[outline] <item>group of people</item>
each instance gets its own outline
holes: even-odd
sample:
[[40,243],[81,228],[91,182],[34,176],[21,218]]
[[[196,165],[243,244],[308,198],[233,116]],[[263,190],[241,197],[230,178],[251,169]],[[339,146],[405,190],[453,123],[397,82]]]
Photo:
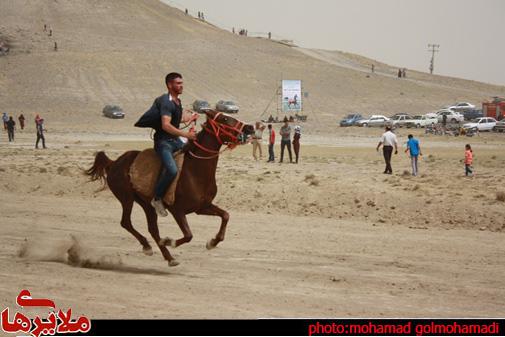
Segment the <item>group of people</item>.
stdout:
[[[279,163],[283,163],[285,150],[288,152],[290,163],[298,163],[299,161],[300,146],[301,130],[301,126],[294,126],[293,139],[291,139],[291,134],[292,130],[289,124],[291,122],[285,117],[283,126],[280,128],[279,133],[281,137],[281,150]],[[265,129],[265,125],[260,122],[256,122],[255,127],[255,133],[252,139],[253,151],[253,156],[255,160],[258,160],[257,152],[259,152],[259,159],[262,159],[262,144],[263,132]],[[267,163],[271,163],[275,162],[275,157],[274,150],[276,134],[271,123],[267,125],[268,132],[268,151],[269,155]],[[292,144],[295,155],[295,161],[293,161],[293,157],[291,147]]]
[[[386,166],[385,169],[384,174],[392,174],[393,172],[391,164],[392,153],[398,154],[398,143],[397,136],[392,131],[391,127],[387,126],[376,148],[377,152],[382,145],[383,150],[383,154]],[[422,156],[421,148],[419,140],[415,138],[412,134],[409,134],[406,146],[405,153],[408,153],[411,161],[412,173],[413,177],[418,175],[418,162],[419,156]],[[471,177],[473,176],[473,151],[470,144],[465,144],[465,156],[464,160],[465,168],[465,175]]]
[[[4,124],[4,130],[6,130],[8,135],[8,142],[14,142],[15,138],[16,123],[11,115],[9,117],[5,111],[2,115],[2,120]],[[37,114],[35,118],[36,134],[37,137],[35,146],[38,150],[39,142],[42,142],[42,146],[45,150],[46,147],[45,142],[44,131],[45,133],[44,124],[44,119]],[[23,114],[20,114],[18,117],[19,125],[21,130],[24,130],[25,126],[25,118]]]
[[406,68],[401,68],[399,69],[398,70],[398,78],[406,78]]
[[[47,24],[44,24],[43,30],[44,32],[48,32],[48,36],[51,37],[53,36],[53,32],[52,28],[49,28]],[[58,50],[58,46],[56,41],[54,41],[54,51],[56,51]]]
[[[268,123],[279,123],[280,121],[278,117],[276,115],[275,119],[271,114],[267,120]],[[289,116],[289,118],[287,117],[285,117],[285,119],[287,118],[289,122],[294,122],[295,120],[296,119],[292,116]]]

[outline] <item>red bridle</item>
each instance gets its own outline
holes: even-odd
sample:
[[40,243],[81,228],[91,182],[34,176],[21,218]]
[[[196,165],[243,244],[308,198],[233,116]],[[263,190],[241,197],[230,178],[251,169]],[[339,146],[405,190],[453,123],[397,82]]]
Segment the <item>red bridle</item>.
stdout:
[[[206,147],[199,143],[195,139],[193,142],[197,147],[206,152],[212,154],[212,156],[206,157],[198,156],[191,151],[188,152],[194,157],[200,159],[211,159],[216,157],[220,154],[228,149],[232,149],[236,147],[240,142],[238,136],[243,133],[243,129],[245,125],[243,122],[236,120],[235,126],[231,126],[224,124],[219,123],[215,120],[223,113],[219,112],[212,119],[208,119],[206,123],[202,125],[205,130],[210,134],[216,137],[217,140],[220,145],[225,145],[227,146],[223,151],[213,150]],[[225,136],[230,139],[226,141],[222,139]]]

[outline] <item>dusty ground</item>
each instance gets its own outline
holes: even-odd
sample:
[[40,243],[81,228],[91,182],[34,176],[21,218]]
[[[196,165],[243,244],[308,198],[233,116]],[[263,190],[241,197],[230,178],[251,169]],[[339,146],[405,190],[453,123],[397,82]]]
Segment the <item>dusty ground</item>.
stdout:
[[[503,316],[505,289],[502,281],[505,276],[503,236],[505,203],[496,200],[496,192],[503,191],[504,163],[501,135],[484,134],[477,138],[420,137],[425,157],[420,164],[421,176],[416,178],[403,174],[410,164],[406,155],[398,155],[393,162],[394,176],[384,176],[382,159],[374,150],[376,130],[364,130],[362,135],[353,138],[345,135],[333,139],[336,147],[308,145],[302,148],[303,156],[300,165],[257,162],[251,160],[249,145],[222,156],[218,172],[219,191],[216,202],[232,213],[226,240],[217,250],[207,251],[204,244],[218,229],[219,219],[199,216],[189,216],[195,240],[173,251],[182,265],[169,269],[158,251],[151,257],[143,255],[137,241],[119,226],[121,207],[109,191],[94,193],[100,185],[87,183],[78,168],[90,166],[95,150],[104,149],[113,159],[127,149],[149,147],[149,142],[97,134],[94,141],[57,134],[48,137],[50,150],[32,150],[31,133],[19,134],[16,144],[0,146],[0,203],[3,207],[0,234],[4,241],[0,254],[0,298],[2,306],[13,305],[20,288],[28,288],[35,294],[55,299],[59,305],[98,318],[225,318],[335,316],[441,317],[456,316]],[[477,177],[473,180],[462,178],[463,144],[469,141],[474,145]],[[160,222],[162,236],[180,237],[180,232],[172,219],[168,218]],[[136,228],[149,238],[141,207],[135,207],[133,217]],[[79,267],[69,263],[66,252],[72,246],[81,260]],[[405,131],[399,131],[403,142]]]

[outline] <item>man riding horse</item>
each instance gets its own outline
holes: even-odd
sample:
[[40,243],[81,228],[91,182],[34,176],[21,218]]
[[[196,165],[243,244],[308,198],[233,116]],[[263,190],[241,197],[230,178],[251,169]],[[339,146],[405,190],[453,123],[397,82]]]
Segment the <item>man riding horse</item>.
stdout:
[[[135,229],[131,220],[132,209],[135,202],[140,205],[146,214],[148,230],[170,267],[178,265],[178,261],[172,256],[168,248],[176,248],[191,241],[193,236],[186,215],[194,213],[200,215],[216,216],[222,218],[218,233],[206,242],[206,249],[213,249],[224,240],[227,225],[230,217],[227,211],[214,204],[213,201],[217,194],[216,173],[219,156],[224,151],[245,143],[254,133],[254,126],[243,122],[229,115],[213,110],[205,111],[206,119],[197,135],[192,131],[186,132],[179,129],[180,122],[190,122],[197,119],[198,115],[184,114],[179,97],[183,88],[182,75],[174,73],[166,75],[166,82],[168,93],[157,98],[151,108],[134,125],[138,127],[149,127],[155,129],[155,150],[149,149],[142,151],[131,150],[124,153],[115,160],[111,160],[102,150],[97,153],[93,165],[84,172],[92,181],[101,180],[106,185],[122,205],[121,226],[135,237],[142,246],[142,251],[147,255],[153,255],[152,247],[147,238]],[[158,226],[158,214],[165,215],[167,211],[172,215],[184,236],[178,239],[161,238]],[[182,148],[183,144],[179,137],[185,137],[189,139],[183,150],[180,174],[174,161],[174,152]],[[166,202],[165,189],[179,176],[171,202]]]
[[186,124],[196,119],[198,115],[192,115],[189,113],[183,113],[183,109],[179,96],[183,91],[183,82],[182,75],[178,73],[173,72],[166,75],[165,82],[169,92],[157,98],[156,101],[161,119],[161,123],[156,127],[156,131],[154,137],[154,148],[160,159],[163,165],[163,168],[155,188],[155,195],[151,202],[156,211],[159,216],[166,217],[168,213],[162,200],[168,188],[177,175],[177,167],[173,154],[182,149],[184,144],[179,137],[184,137],[190,140],[196,140],[196,132],[192,128],[188,132],[179,129],[181,121]]

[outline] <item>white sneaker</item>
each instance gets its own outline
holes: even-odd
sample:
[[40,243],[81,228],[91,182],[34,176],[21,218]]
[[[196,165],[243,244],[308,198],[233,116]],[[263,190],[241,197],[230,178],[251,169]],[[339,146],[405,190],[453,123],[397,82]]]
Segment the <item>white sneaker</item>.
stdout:
[[158,216],[164,217],[168,216],[168,214],[167,210],[166,210],[162,200],[160,200],[152,199],[151,204],[155,209]]

